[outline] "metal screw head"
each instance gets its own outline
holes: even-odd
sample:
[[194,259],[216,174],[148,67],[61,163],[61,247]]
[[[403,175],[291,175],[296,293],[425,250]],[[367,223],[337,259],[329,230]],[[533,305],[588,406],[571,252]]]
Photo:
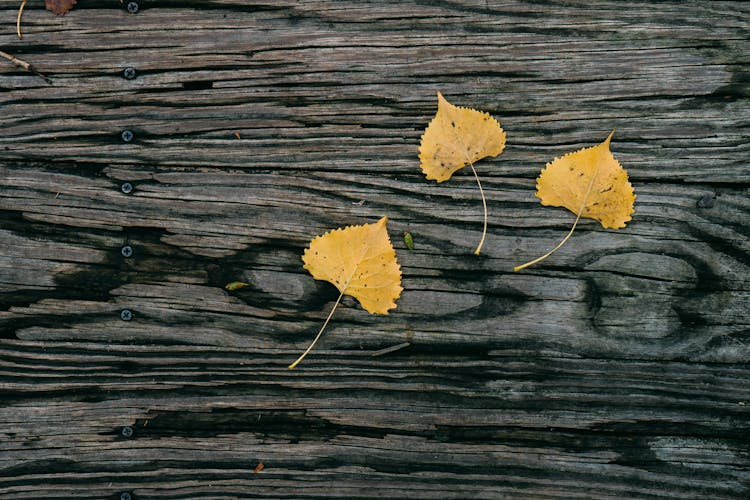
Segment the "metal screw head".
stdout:
[[126,182],[121,185],[121,189],[122,193],[126,194],[130,194],[133,190],[133,186],[130,182]]
[[138,2],[132,1],[127,4],[127,9],[129,13],[134,14],[138,12],[139,10],[139,6]]
[[128,67],[124,69],[122,74],[124,78],[128,80],[132,80],[136,78],[137,74],[136,69],[132,67]]
[[120,316],[123,321],[129,321],[132,319],[133,315],[132,311],[131,311],[127,309],[123,309],[121,312]]
[[132,500],[132,497],[130,493],[128,492],[122,492],[120,496],[120,500]]
[[131,246],[127,245],[122,247],[121,252],[122,255],[127,258],[132,256],[133,254],[133,249]]
[[132,131],[128,130],[124,130],[121,134],[121,137],[124,142],[128,143],[132,141],[134,137],[134,135]]
[[123,426],[121,430],[121,435],[124,437],[130,437],[132,436],[134,432],[131,426]]

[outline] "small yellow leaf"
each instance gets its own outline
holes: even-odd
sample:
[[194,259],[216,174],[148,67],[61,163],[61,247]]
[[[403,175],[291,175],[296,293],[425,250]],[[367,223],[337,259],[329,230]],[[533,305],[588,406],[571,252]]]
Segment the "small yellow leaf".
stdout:
[[505,146],[506,135],[498,122],[489,113],[452,105],[438,92],[438,111],[423,134],[419,150],[420,165],[428,180],[444,181],[449,179],[455,171],[487,157],[494,157],[500,154]]
[[388,310],[396,307],[395,301],[402,291],[400,267],[386,229],[387,218],[383,217],[377,223],[353,226],[333,230],[313,239],[303,255],[304,268],[308,270],[315,279],[329,281],[341,292],[337,300],[319,332],[309,347],[289,368],[293,369],[309,353],[320,337],[331,318],[343,295],[349,295],[357,299],[365,310],[374,314],[388,314]]
[[313,239],[303,255],[304,268],[308,270],[315,279],[329,281],[343,294],[355,297],[367,312],[379,314],[388,314],[388,310],[396,307],[395,301],[403,290],[400,285],[401,277],[400,267],[386,230],[387,217],[383,217],[377,223],[354,226],[334,230]]
[[631,218],[634,208],[635,195],[626,172],[612,154],[609,147],[613,132],[603,143],[568,154],[549,163],[538,178],[536,195],[543,205],[564,207],[577,215],[580,211],[580,216],[598,220],[604,228],[617,229],[624,227]]
[[556,159],[546,165],[537,180],[537,196],[543,205],[565,207],[577,216],[570,231],[560,243],[544,255],[527,263],[513,268],[518,271],[543,260],[560,248],[570,237],[575,229],[580,218],[585,217],[598,220],[604,228],[618,229],[624,227],[631,218],[634,208],[635,195],[626,172],[612,154],[609,147],[614,130],[603,143],[593,147],[585,148]]
[[225,284],[225,289],[229,291],[233,291],[250,285],[249,284],[244,282],[239,281],[229,282],[226,286]]
[[423,134],[419,150],[420,166],[427,179],[442,182],[447,180],[458,170],[469,165],[476,179],[481,195],[484,212],[484,223],[482,237],[474,253],[479,254],[487,232],[487,206],[480,180],[474,167],[474,163],[484,158],[498,156],[505,147],[506,135],[498,122],[489,113],[452,105],[438,92],[438,111]]

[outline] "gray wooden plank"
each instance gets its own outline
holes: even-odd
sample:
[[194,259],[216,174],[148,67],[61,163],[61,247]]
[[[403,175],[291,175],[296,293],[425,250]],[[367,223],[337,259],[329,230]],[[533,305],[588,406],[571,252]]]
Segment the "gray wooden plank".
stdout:
[[[139,14],[129,16],[117,2],[85,2],[60,18],[31,3],[23,16],[24,40],[14,38],[17,1],[0,0],[0,46],[50,75],[53,86],[0,60],[0,498],[137,498],[744,498],[748,497],[749,355],[748,117],[747,3],[678,2],[458,2],[142,2]],[[371,316],[346,299],[319,345],[295,372],[285,368],[311,340],[338,294],[331,285],[313,280],[302,268],[300,256],[309,239],[334,227],[375,221],[384,214],[402,266],[405,292],[390,316]],[[542,207],[534,196],[534,179],[546,160],[602,140],[614,128],[613,152],[629,172],[637,195],[635,216],[625,229],[611,232],[584,220],[567,246],[541,265],[513,274],[512,267],[543,253],[565,235],[574,217],[564,210]],[[454,103],[488,110],[500,119],[509,137],[503,156],[477,164],[490,208],[488,240],[480,257],[471,254],[481,230],[481,204],[474,179],[463,171],[441,186],[422,179],[417,161],[418,138],[433,112],[438,88]],[[406,251],[400,235],[407,230],[415,237],[415,252]],[[119,74],[126,65],[139,69],[138,79],[126,81]],[[250,285],[229,293],[222,286],[237,279]],[[118,139],[124,127],[137,135],[129,145]],[[372,355],[406,341],[410,346],[381,356]],[[119,319],[123,307],[135,312],[129,323]],[[126,243],[135,249],[132,258],[119,254]],[[135,186],[127,196],[119,188],[126,180]]]
[[[57,81],[54,88],[8,64],[0,68],[6,75],[0,99],[3,106],[1,144],[9,158],[70,160],[87,162],[268,168],[358,170],[363,167],[401,173],[414,171],[414,151],[423,126],[435,107],[435,93],[438,89],[458,103],[487,109],[499,117],[510,137],[500,170],[529,178],[562,147],[578,147],[599,141],[616,128],[615,146],[635,178],[747,183],[747,82],[743,55],[750,50],[746,35],[747,5],[729,2],[714,9],[702,9],[699,20],[679,3],[623,9],[609,3],[593,9],[586,6],[540,6],[511,2],[495,6],[450,4],[416,7],[406,13],[398,4],[372,5],[318,2],[246,6],[241,1],[205,9],[151,8],[134,17],[116,9],[77,9],[62,18],[38,9],[26,14],[27,37],[17,41],[11,23],[14,6],[6,11],[0,43],[30,60]],[[135,129],[136,144],[121,145],[118,135],[123,128]],[[136,66],[142,75],[132,82],[118,76],[125,66]]]

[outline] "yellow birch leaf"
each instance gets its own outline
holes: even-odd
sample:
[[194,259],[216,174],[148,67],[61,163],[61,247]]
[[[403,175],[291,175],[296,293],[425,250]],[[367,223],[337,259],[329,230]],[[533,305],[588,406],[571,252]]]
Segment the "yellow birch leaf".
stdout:
[[386,229],[387,216],[375,223],[335,229],[313,239],[303,255],[304,268],[308,270],[315,279],[328,281],[338,288],[340,294],[320,331],[309,347],[289,368],[293,369],[310,351],[317,342],[332,316],[343,295],[349,295],[357,299],[365,310],[374,314],[388,314],[388,310],[396,307],[395,301],[402,292],[400,267]]
[[486,157],[495,157],[502,153],[505,146],[506,135],[497,120],[485,112],[451,105],[438,91],[438,111],[423,134],[419,150],[420,166],[427,179],[442,182],[447,180],[457,171],[466,166],[470,166],[479,187],[484,210],[484,224],[482,238],[474,253],[479,254],[484,241],[487,229],[487,206],[480,180],[474,167],[474,163]]
[[623,228],[630,219],[634,209],[635,195],[626,172],[612,154],[609,147],[614,130],[603,143],[568,154],[549,162],[538,177],[536,195],[544,206],[564,207],[577,215],[574,224],[567,236],[554,248],[545,255],[530,262],[513,268],[517,271],[534,264],[546,258],[558,249],[569,239],[581,216],[598,220],[604,228],[616,229]]

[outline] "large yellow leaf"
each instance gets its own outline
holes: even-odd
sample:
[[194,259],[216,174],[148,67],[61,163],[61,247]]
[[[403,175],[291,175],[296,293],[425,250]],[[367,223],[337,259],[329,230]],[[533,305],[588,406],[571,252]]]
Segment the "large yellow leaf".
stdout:
[[341,293],[355,297],[367,312],[378,314],[388,314],[388,310],[396,307],[395,301],[403,290],[400,285],[401,277],[400,267],[386,229],[387,217],[383,217],[377,223],[354,226],[333,230],[313,239],[303,255],[304,268],[308,270],[315,279],[328,281],[335,285]]
[[419,150],[420,166],[427,179],[442,182],[447,180],[458,170],[484,158],[497,156],[504,150],[506,135],[497,120],[485,112],[452,105],[438,91],[438,111],[423,134]]
[[484,225],[482,238],[474,254],[479,254],[486,235],[487,225],[487,205],[481,184],[473,164],[484,158],[497,156],[504,150],[506,136],[499,123],[488,113],[452,105],[438,92],[438,111],[423,134],[419,150],[420,166],[427,179],[442,182],[447,180],[458,170],[466,166],[470,166],[479,187],[484,209]]
[[366,311],[376,314],[388,314],[388,310],[396,307],[395,301],[402,291],[400,267],[386,229],[387,218],[383,217],[377,223],[346,227],[333,230],[313,239],[303,255],[304,268],[308,270],[315,279],[329,281],[339,290],[340,294],[323,326],[310,346],[289,368],[294,368],[310,351],[318,340],[333,314],[343,295],[350,295],[357,299]]
[[543,205],[564,207],[577,215],[572,228],[568,234],[558,245],[545,255],[513,269],[517,271],[545,259],[564,244],[569,239],[581,217],[591,218],[599,221],[604,228],[618,229],[624,227],[631,218],[634,208],[635,195],[626,172],[610,152],[610,142],[614,132],[612,132],[605,141],[598,145],[567,154],[548,163],[537,179],[537,195]]
[[596,146],[582,149],[555,159],[541,173],[537,180],[537,195],[543,205],[563,207],[580,216],[598,220],[604,228],[618,229],[624,227],[631,218],[634,208],[635,195],[626,172],[612,154],[609,147],[613,132],[604,142]]

